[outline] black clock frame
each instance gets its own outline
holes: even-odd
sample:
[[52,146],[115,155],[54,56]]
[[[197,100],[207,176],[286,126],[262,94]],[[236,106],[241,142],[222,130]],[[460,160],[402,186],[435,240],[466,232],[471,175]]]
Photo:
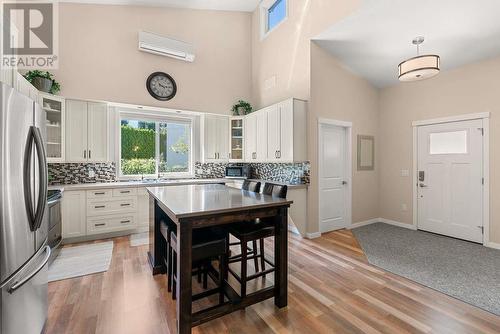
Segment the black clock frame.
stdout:
[[[164,72],[155,72],[150,75],[149,76],[146,81],[146,87],[150,95],[154,98],[161,101],[167,101],[172,99],[176,94],[177,90],[177,86],[175,81],[172,76]],[[152,79],[157,76],[163,76],[170,80],[173,86],[173,89],[172,94],[166,97],[162,97],[155,94],[151,88],[150,83]]]

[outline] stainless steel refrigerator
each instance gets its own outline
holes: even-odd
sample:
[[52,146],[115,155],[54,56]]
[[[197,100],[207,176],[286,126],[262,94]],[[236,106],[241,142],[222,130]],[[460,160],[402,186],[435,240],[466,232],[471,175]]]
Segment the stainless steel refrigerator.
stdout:
[[47,231],[48,227],[47,214],[47,167],[44,144],[45,132],[45,114],[36,102],[3,83],[0,86],[0,241],[0,283],[1,293],[0,310],[1,314],[0,321],[1,334],[39,334],[43,329],[47,316],[48,303],[47,290],[48,285],[47,274],[50,248],[47,244]]

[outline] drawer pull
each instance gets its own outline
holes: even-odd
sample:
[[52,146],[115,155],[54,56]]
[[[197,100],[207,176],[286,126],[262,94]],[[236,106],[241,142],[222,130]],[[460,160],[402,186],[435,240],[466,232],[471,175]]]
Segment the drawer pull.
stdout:
[[105,205],[98,205],[100,206],[95,206],[95,209],[104,208],[105,208]]
[[124,220],[119,223],[125,224],[126,223],[130,223],[130,220]]
[[96,226],[94,227],[105,226],[106,226],[106,223],[99,223],[94,225]]
[[94,195],[105,195],[105,192],[95,192]]
[[132,204],[128,203],[123,203],[119,205],[123,207],[124,206],[129,206]]
[[125,194],[126,193],[130,193],[129,189],[128,191],[120,191],[120,193]]

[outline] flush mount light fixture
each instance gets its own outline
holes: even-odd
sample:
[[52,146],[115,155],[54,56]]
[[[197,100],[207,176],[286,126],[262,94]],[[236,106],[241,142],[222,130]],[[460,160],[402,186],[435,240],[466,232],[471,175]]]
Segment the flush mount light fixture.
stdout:
[[437,55],[420,55],[420,46],[424,41],[424,37],[416,37],[412,42],[417,48],[417,56],[406,60],[399,64],[398,68],[399,70],[399,80],[403,82],[407,82],[416,81],[427,79],[432,77],[436,75],[440,72],[440,57]]

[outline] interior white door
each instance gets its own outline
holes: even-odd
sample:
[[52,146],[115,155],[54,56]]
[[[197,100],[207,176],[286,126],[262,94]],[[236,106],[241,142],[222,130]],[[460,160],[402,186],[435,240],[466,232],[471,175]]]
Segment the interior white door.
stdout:
[[66,139],[65,137],[66,144],[66,158],[68,162],[86,162],[88,158],[87,141],[87,102],[74,100],[66,100]]
[[469,120],[471,121],[456,122],[422,126],[418,128],[418,190],[417,195],[418,229],[475,242],[483,243],[483,127],[482,120]]
[[319,177],[320,199],[319,208],[320,228],[320,232],[326,232],[346,227],[346,207],[347,203],[346,198],[346,151],[346,129],[343,127],[323,124],[320,125],[319,146],[319,155],[320,173]]
[[88,102],[88,161],[97,162],[104,162],[108,160],[108,116],[107,105],[104,103],[94,103]]

